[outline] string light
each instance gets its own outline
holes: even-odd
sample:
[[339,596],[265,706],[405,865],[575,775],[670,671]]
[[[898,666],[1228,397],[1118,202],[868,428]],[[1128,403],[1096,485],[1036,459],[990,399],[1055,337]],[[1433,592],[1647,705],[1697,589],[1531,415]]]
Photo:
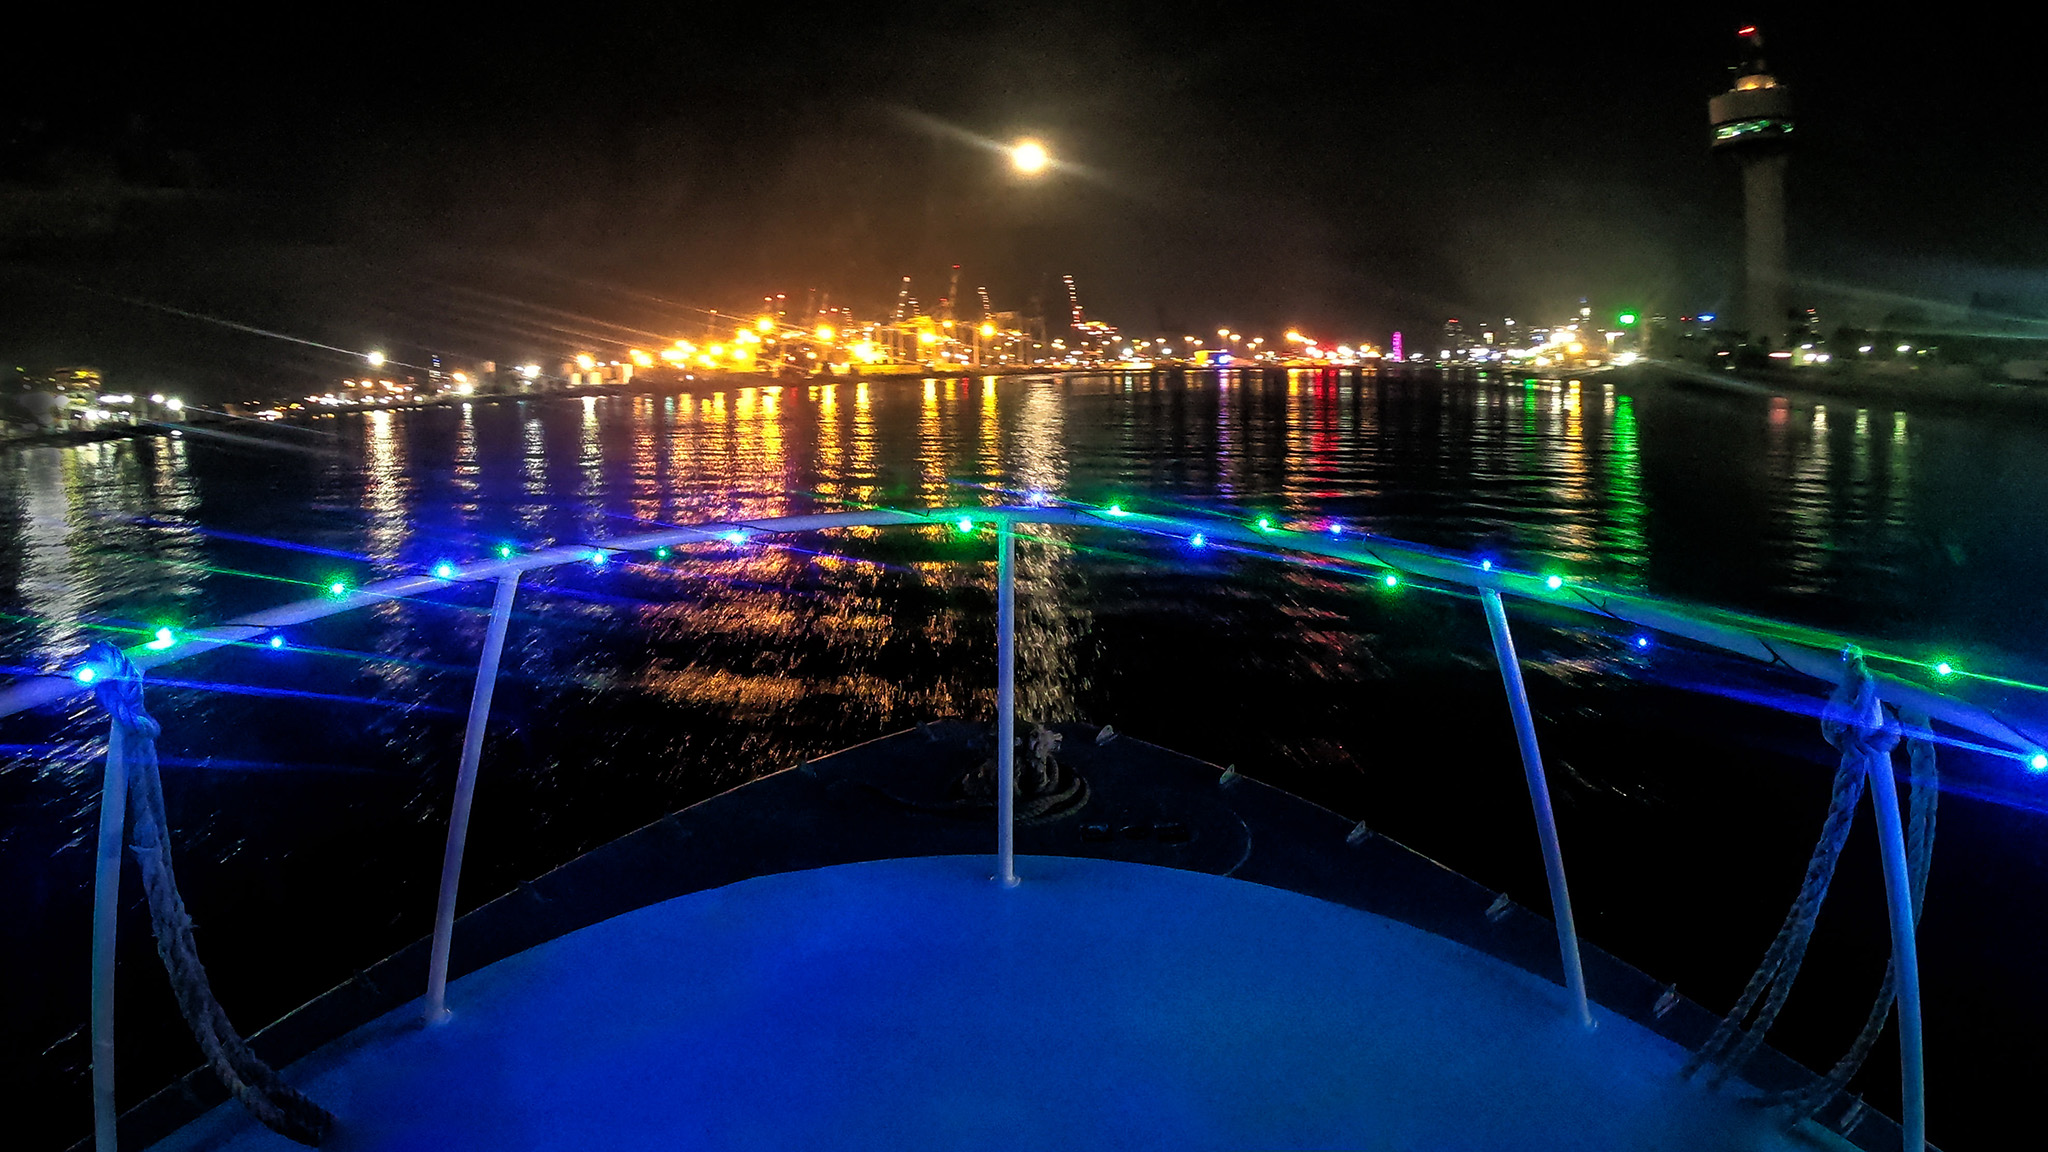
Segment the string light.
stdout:
[[1647,649],[1651,642],[1649,637],[1644,635],[1638,635],[1633,638],[1633,645],[1639,649]]

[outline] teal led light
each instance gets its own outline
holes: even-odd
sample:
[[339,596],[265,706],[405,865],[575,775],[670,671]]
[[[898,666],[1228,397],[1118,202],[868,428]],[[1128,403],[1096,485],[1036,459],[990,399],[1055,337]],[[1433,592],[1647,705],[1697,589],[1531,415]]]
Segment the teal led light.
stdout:
[[1272,521],[1266,517],[1259,517],[1256,522],[1256,528],[1261,532],[1269,532],[1272,528]]
[[1553,574],[1547,577],[1544,582],[1546,587],[1553,591],[1561,589],[1565,581],[1562,576]]
[[98,672],[92,665],[86,665],[78,668],[73,674],[74,680],[81,684],[91,684],[98,678]]
[[956,526],[957,531],[964,533],[972,533],[974,530],[974,522],[971,517],[962,517],[957,521]]
[[657,559],[665,560],[670,558],[672,552],[669,548],[664,546],[656,549],[654,554]]
[[1940,661],[1935,664],[1933,669],[1937,676],[1946,678],[1952,676],[1956,671],[1953,665],[1947,661]]
[[508,559],[512,557],[514,550],[512,546],[508,544],[502,544],[497,547],[496,552],[497,556],[502,559]]
[[170,627],[160,627],[155,631],[153,639],[145,643],[144,647],[151,650],[160,651],[172,647],[176,642],[175,632]]
[[736,545],[745,543],[747,538],[745,532],[741,530],[735,529],[723,534],[721,538],[727,542]]
[[281,649],[285,646],[285,641],[282,635],[274,634],[268,638],[268,646],[274,650]]
[[596,567],[603,567],[609,562],[609,554],[601,550],[593,550],[589,556],[589,560],[592,565]]
[[1112,504],[1106,509],[1108,515],[1119,517],[1127,515],[1127,511],[1119,504]]
[[347,593],[348,589],[346,583],[342,581],[334,581],[328,585],[327,590],[330,596],[337,597],[342,597]]
[[456,575],[456,569],[451,563],[443,562],[436,565],[433,572],[436,577],[444,580],[451,579]]
[[1393,588],[1398,586],[1400,582],[1398,574],[1390,572],[1383,576],[1382,581],[1385,586],[1389,588]]
[[1190,537],[1189,543],[1193,547],[1198,549],[1206,547],[1207,542],[1205,534],[1197,533]]

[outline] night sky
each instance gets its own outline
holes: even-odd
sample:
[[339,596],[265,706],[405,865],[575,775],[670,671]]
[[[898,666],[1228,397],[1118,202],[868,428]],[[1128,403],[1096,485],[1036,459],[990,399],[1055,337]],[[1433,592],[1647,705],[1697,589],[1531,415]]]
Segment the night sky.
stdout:
[[[221,397],[295,391],[348,370],[343,355],[207,324],[127,300],[198,312],[340,348],[517,360],[698,332],[702,307],[751,312],[771,292],[799,311],[813,289],[871,316],[891,304],[901,275],[933,306],[957,262],[967,309],[984,283],[1000,308],[1062,315],[1061,274],[1075,274],[1090,314],[1142,334],[1301,326],[1329,338],[1383,340],[1391,327],[1425,331],[1458,314],[1545,317],[1577,302],[1689,312],[1732,305],[1740,224],[1737,176],[1707,153],[1706,97],[1726,85],[1740,23],[1762,23],[1775,70],[1794,89],[1804,144],[1791,169],[1792,263],[1804,297],[1835,320],[1872,322],[1916,308],[1932,324],[1973,298],[2006,314],[2048,313],[2048,141],[2034,84],[2041,27],[1765,7],[1553,5],[1520,17],[1486,6],[1339,7],[1186,4],[1132,9],[1095,5],[669,6],[622,13],[569,4],[465,16],[365,9],[117,22],[95,13],[10,60],[0,187],[0,347],[15,365],[97,362],[137,389],[171,385]],[[968,135],[1005,141],[1041,136],[1068,167],[1024,183]]]

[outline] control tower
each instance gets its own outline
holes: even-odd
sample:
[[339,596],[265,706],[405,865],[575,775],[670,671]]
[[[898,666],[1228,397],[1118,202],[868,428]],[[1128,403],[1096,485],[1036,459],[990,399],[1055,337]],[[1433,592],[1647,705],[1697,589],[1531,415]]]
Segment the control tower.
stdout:
[[1752,341],[1767,341],[1774,347],[1784,344],[1788,329],[1789,291],[1786,255],[1785,174],[1794,127],[1789,91],[1767,69],[1760,30],[1752,25],[1738,30],[1744,56],[1731,89],[1709,99],[1714,151],[1732,156],[1741,165],[1745,204],[1745,293],[1741,322]]

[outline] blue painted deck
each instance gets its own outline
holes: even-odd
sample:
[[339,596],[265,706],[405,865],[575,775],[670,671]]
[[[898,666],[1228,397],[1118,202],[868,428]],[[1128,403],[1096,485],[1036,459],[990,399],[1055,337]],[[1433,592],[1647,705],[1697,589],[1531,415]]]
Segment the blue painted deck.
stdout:
[[[411,1149],[1179,1149],[1234,1148],[1735,1150],[1850,1146],[1813,1128],[1786,1138],[1732,1088],[1715,1095],[1675,1077],[1684,1054],[1673,1044],[1606,1012],[1592,1035],[1572,1026],[1559,988],[1480,953],[1388,919],[1278,889],[1177,869],[1079,858],[1021,858],[1022,887],[1006,892],[988,883],[989,857],[895,859],[767,876],[654,904],[517,954],[451,984],[452,1022],[422,1030],[412,1006],[368,1025],[286,1072],[340,1118],[332,1152]],[[295,1149],[227,1104],[157,1147],[163,1149]]]

